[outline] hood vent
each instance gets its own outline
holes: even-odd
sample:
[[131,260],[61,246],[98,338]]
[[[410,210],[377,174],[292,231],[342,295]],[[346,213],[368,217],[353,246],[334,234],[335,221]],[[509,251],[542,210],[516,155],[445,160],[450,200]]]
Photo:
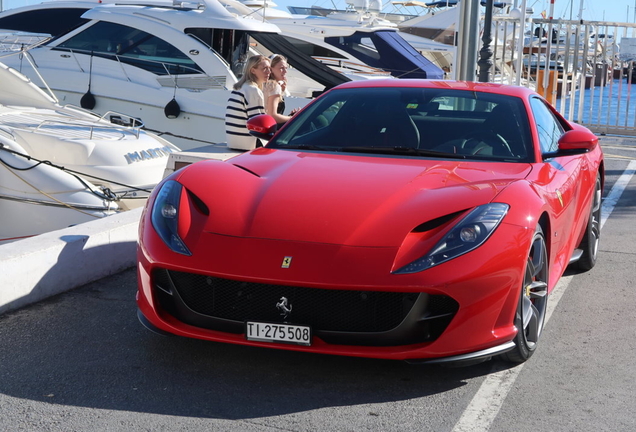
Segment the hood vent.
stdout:
[[261,176],[254,172],[240,165],[238,165],[234,164],[234,166],[247,172],[259,178],[261,177]]

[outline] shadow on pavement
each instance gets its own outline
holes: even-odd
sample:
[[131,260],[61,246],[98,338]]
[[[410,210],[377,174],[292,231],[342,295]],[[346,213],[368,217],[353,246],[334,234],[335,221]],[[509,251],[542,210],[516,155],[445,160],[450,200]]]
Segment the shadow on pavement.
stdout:
[[329,356],[237,346],[176,337],[162,337],[145,330],[137,320],[135,303],[136,277],[134,268],[32,306],[0,316],[0,393],[17,398],[72,406],[207,418],[246,419],[301,412],[327,407],[356,405],[408,400],[445,392],[464,386],[467,380],[492,372],[493,361],[465,368],[445,368],[437,366],[413,366],[400,362]]

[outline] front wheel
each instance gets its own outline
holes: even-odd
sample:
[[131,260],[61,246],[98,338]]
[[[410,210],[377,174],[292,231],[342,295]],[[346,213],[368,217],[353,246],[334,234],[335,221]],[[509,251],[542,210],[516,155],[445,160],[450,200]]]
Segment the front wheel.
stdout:
[[515,317],[515,325],[518,330],[514,340],[516,348],[501,355],[503,360],[514,363],[522,363],[531,357],[536,349],[539,338],[542,332],[547,308],[548,290],[548,267],[546,243],[541,227],[537,226],[533,238],[526,264],[525,273]]
[[601,215],[601,198],[602,192],[601,177],[599,173],[597,178],[588,222],[584,236],[578,248],[582,251],[582,255],[574,265],[579,271],[587,271],[593,268],[596,263],[601,231],[600,227]]

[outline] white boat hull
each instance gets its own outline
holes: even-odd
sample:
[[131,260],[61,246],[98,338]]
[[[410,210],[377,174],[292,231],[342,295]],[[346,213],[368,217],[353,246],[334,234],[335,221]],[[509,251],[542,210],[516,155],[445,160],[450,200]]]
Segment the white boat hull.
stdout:
[[[162,178],[169,155],[179,149],[165,140],[134,127],[127,127],[109,122],[89,112],[79,109],[60,106],[22,75],[0,63],[0,212],[2,219],[0,226],[0,242],[62,228],[113,214],[117,212],[141,206],[153,188]],[[124,122],[132,120],[124,114],[112,114]]]
[[119,206],[90,191],[80,180],[70,174],[47,165],[24,160],[24,158],[2,151],[0,157],[3,162],[0,166],[0,212],[2,219],[0,226],[0,243],[63,228],[114,214],[119,210]]

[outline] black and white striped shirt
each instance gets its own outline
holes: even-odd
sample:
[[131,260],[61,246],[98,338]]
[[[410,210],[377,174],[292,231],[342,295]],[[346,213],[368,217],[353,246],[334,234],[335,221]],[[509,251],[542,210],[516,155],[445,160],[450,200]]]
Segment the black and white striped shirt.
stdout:
[[250,150],[256,148],[257,139],[249,134],[246,125],[247,120],[253,116],[265,113],[263,92],[253,83],[245,83],[239,90],[233,90],[228,100],[225,118],[226,140],[229,148],[243,150]]

